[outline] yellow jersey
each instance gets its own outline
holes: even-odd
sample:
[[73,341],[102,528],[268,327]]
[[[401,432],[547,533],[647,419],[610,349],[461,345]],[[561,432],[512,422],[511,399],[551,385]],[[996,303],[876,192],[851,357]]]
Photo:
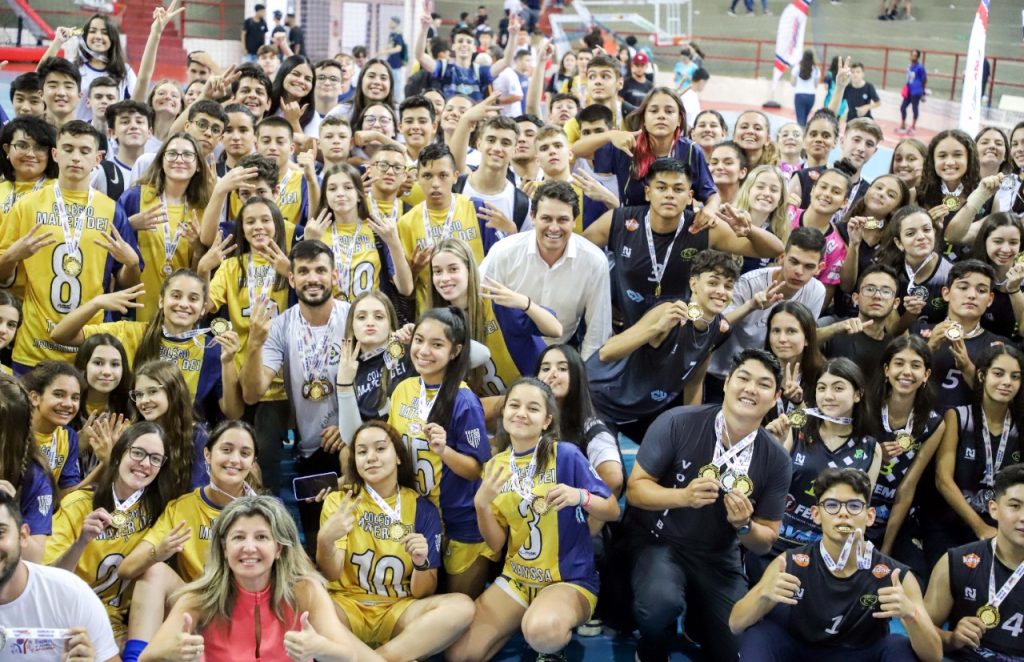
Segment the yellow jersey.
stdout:
[[511,384],[520,377],[520,372],[509,351],[501,328],[495,316],[492,301],[488,299],[482,299],[485,325],[483,342],[487,346],[491,356],[483,366],[484,370],[481,397],[499,395],[503,395]]
[[[478,266],[482,261],[485,251],[478,218],[472,201],[466,196],[459,194],[452,194],[455,201],[454,207],[439,211],[426,210],[426,202],[418,204],[400,218],[398,224],[398,231],[406,257],[411,260],[418,248],[430,248],[443,239],[455,237],[467,242]],[[431,308],[431,273],[429,268],[423,268],[416,278],[415,291],[418,314]],[[429,238],[424,217],[424,211],[428,211],[429,225]]]
[[380,288],[382,269],[387,269],[388,265],[381,265],[380,253],[376,246],[376,237],[367,221],[363,220],[356,224],[343,224],[333,223],[324,233],[320,241],[331,247],[334,253],[335,265],[339,275],[338,284],[334,291],[335,298],[351,302],[363,293]]
[[[170,274],[181,268],[191,268],[195,252],[185,235],[183,223],[194,211],[198,219],[203,217],[204,209],[192,209],[186,204],[172,204],[166,206],[167,221],[154,229],[140,232],[137,237],[145,268],[142,272],[142,282],[145,287],[145,294],[136,300],[144,306],[135,310],[135,320],[146,323],[156,315],[161,286]],[[118,203],[128,217],[137,213],[162,206],[161,197],[151,185],[135,186],[119,199]],[[167,252],[171,253],[169,261]]]
[[[72,229],[83,210],[84,219],[77,247],[73,245],[74,229],[67,238],[57,211],[55,185],[47,185],[37,191],[26,194],[16,202],[3,224],[3,231],[0,235],[0,254],[37,225],[45,225],[46,229],[37,236],[51,236],[57,242],[43,248],[20,264],[18,271],[24,273],[25,293],[22,316],[23,322],[15,342],[12,360],[24,366],[33,367],[43,360],[73,361],[78,348],[57,344],[50,339],[50,331],[67,314],[111,287],[114,273],[121,266],[96,242],[101,237],[110,235],[114,226],[131,247],[138,251],[135,233],[131,228],[125,215],[110,198],[94,191],[92,203],[86,208],[89,193],[62,191],[67,211],[67,223]],[[95,323],[102,321],[102,313],[98,313],[91,321]],[[70,248],[66,240],[72,240]]]
[[[127,512],[130,520],[124,534],[109,526],[97,537],[86,545],[73,572],[92,588],[104,605],[116,637],[120,637],[127,633],[127,617],[133,582],[120,578],[118,573],[120,564],[143,538],[151,519],[144,510],[141,501],[132,505]],[[49,565],[58,560],[80,537],[84,520],[95,509],[93,505],[94,489],[83,489],[73,491],[62,499],[59,510],[54,513],[52,533],[47,539],[43,562]]]
[[[394,541],[388,536],[392,520],[371,497],[364,488],[356,498],[355,525],[346,537],[337,540],[334,546],[346,552],[341,577],[331,579],[329,589],[369,603],[388,602],[411,596],[410,582],[414,563],[402,543]],[[399,487],[399,493],[383,500],[393,510],[400,497],[402,523],[412,527],[412,532],[423,534],[428,543],[427,563],[431,569],[440,566],[441,522],[436,507],[427,499],[409,488]],[[321,514],[321,525],[339,509],[344,493],[334,492],[327,496]]]
[[66,489],[74,486],[81,482],[82,478],[78,462],[78,432],[67,426],[60,426],[55,429],[52,434],[34,433],[35,440],[48,464],[60,489]]
[[31,181],[10,181],[8,180],[0,181],[0,214],[6,216],[12,208],[15,202],[28,193],[40,190],[43,187],[53,183],[54,179],[39,178],[39,180]]
[[212,534],[212,527],[222,508],[209,501],[202,487],[169,502],[161,515],[145,535],[143,540],[157,547],[162,539],[176,526],[183,521],[191,530],[191,536],[177,556],[178,573],[186,583],[195,580],[203,573],[207,558],[207,554]]

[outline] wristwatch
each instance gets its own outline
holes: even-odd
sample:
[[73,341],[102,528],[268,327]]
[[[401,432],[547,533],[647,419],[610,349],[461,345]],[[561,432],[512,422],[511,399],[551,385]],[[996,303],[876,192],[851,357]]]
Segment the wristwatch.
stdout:
[[745,523],[735,529],[738,536],[744,536],[750,533],[752,529],[752,522],[749,518]]

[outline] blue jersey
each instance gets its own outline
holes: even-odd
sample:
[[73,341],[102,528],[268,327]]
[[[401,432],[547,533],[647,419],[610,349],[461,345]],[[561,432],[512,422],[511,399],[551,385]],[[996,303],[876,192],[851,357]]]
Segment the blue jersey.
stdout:
[[479,103],[485,97],[493,81],[490,66],[472,64],[468,67],[462,67],[451,62],[437,61],[432,77],[441,81],[443,95],[446,99],[461,93]]
[[18,492],[22,517],[24,522],[29,527],[30,535],[50,535],[52,531],[52,518],[54,507],[54,494],[52,485],[43,467],[33,460],[29,464]]
[[[611,144],[606,144],[597,150],[593,158],[593,170],[598,173],[614,173],[618,181],[620,204],[624,206],[645,205],[644,181],[636,179],[634,172],[634,158]],[[680,137],[672,151],[672,157],[688,164],[695,201],[705,202],[717,192],[702,150],[688,139]]]

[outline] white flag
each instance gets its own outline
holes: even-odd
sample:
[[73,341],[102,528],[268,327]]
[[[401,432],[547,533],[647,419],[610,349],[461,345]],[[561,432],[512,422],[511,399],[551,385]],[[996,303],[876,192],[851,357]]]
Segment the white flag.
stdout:
[[804,48],[804,37],[808,14],[808,9],[814,0],[793,0],[782,12],[779,19],[773,74],[773,87],[778,83],[779,79],[795,65],[802,56]]
[[959,122],[959,128],[971,136],[976,135],[979,130],[981,121],[981,98],[983,94],[982,83],[985,58],[985,46],[989,13],[989,0],[980,0],[972,28],[968,47],[961,102]]

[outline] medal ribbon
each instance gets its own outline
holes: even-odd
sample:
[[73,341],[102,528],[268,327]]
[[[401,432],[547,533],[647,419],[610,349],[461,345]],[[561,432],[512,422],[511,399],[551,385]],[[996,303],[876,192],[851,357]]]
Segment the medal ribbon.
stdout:
[[51,443],[46,452],[46,456],[50,469],[56,469],[57,459],[58,430],[54,430],[51,439]]
[[246,283],[250,300],[249,303],[250,309],[254,309],[260,299],[265,298],[269,301],[270,297],[270,292],[275,276],[273,265],[268,265],[259,266],[254,264],[253,256],[250,252],[248,259],[246,270]]
[[[435,394],[433,398],[429,400],[429,404],[427,404],[427,390],[424,381],[420,377],[420,392],[416,407],[416,412],[417,420],[426,423],[437,398],[439,391]],[[426,408],[424,412],[424,405]]]
[[805,415],[814,417],[834,423],[838,425],[851,425],[853,421],[852,417],[835,417],[827,415],[821,412],[816,408],[808,408],[804,410]]
[[986,466],[982,482],[989,487],[993,485],[995,472],[1001,469],[1012,425],[1012,418],[1008,410],[1004,417],[1002,431],[994,462],[992,454],[991,441],[986,415],[983,406],[981,410],[982,422],[982,435],[985,453]]
[[160,200],[166,220],[162,225],[164,241],[165,264],[171,263],[179,245],[184,232],[189,212],[189,207],[187,203],[184,204],[183,216],[176,229],[173,240],[170,234],[170,219],[165,195],[161,193]]
[[302,357],[304,380],[319,379],[326,379],[325,369],[328,357],[328,345],[335,328],[337,313],[337,309],[332,303],[331,314],[322,337],[317,341],[311,326],[301,314],[296,315],[299,331],[297,335],[299,352]]
[[[351,278],[350,270],[358,237],[363,224],[363,220],[359,219],[356,224],[354,233],[351,237],[346,250],[342,249],[341,242],[343,238],[339,233],[337,223],[332,230],[332,246],[334,251],[336,266],[339,276],[338,288],[343,296],[347,297],[349,294],[349,285]],[[341,259],[344,252],[344,260]]]
[[59,184],[55,182],[54,189],[55,205],[57,209],[58,219],[64,232],[64,242],[68,255],[74,256],[78,255],[82,232],[84,228],[86,214],[93,201],[94,190],[90,186],[86,205],[80,211],[73,225],[73,233],[71,223]]
[[163,334],[167,339],[182,341],[192,339],[211,330],[210,327],[194,329],[179,334],[171,333],[165,326],[161,329]]
[[[6,200],[3,209],[8,212],[16,200],[16,181],[11,181],[12,189]],[[31,192],[36,192],[42,187],[46,180],[45,174],[35,184]]]
[[279,208],[283,205],[283,200],[286,194],[286,188],[295,170],[288,168],[287,173],[280,182],[279,187],[279,191],[276,202]]
[[650,211],[648,211],[644,219],[644,227],[651,265],[653,277],[648,279],[656,283],[657,290],[660,292],[661,282],[671,257],[674,244],[683,229],[684,223],[684,216],[680,217],[675,233],[665,253],[665,257],[663,262],[659,264],[656,254],[650,219]]
[[[845,568],[846,563],[853,548],[853,544],[856,538],[857,531],[853,531],[846,540],[837,560],[833,560],[826,548],[824,541],[819,543],[820,552],[830,572],[834,573]],[[867,569],[871,567],[871,559],[873,548],[873,544],[869,541],[865,541],[857,544],[857,567],[860,569]]]
[[[894,433],[890,426],[888,412],[888,404],[885,404],[882,409],[881,418],[883,427],[887,433]],[[905,425],[899,430],[894,431],[896,432],[906,432],[910,435],[912,433],[914,414],[912,409]]]
[[395,508],[391,508],[387,503],[384,498],[379,495],[370,485],[364,484],[365,489],[371,498],[390,520],[394,523],[402,524],[401,507],[401,500],[400,487],[396,494],[396,504]]
[[[207,486],[213,491],[224,495],[230,498],[232,501],[239,498],[227,492],[215,484],[212,479],[211,479]],[[243,482],[242,486],[243,492],[243,497],[256,496],[256,491],[247,482]]]
[[399,213],[400,201],[397,199],[393,202],[392,211],[389,215],[385,216],[381,212],[377,202],[372,196],[367,196],[370,208],[372,212],[377,218],[397,223]]
[[996,538],[992,538],[992,544],[993,556],[990,568],[988,595],[988,604],[997,609],[1024,575],[1024,561],[1018,566],[1004,584],[997,591],[995,583],[994,568],[997,562],[996,553]]
[[509,481],[510,487],[524,500],[531,504],[536,497],[532,494],[533,480],[536,472],[537,452],[538,445],[534,447],[528,466],[520,473],[515,461],[515,453],[510,450],[510,463],[511,477]]
[[[452,193],[447,216],[441,231],[441,240],[446,239],[450,237],[454,213],[456,205],[456,196]],[[423,222],[426,245],[432,248],[434,244],[428,208],[425,200],[423,203]],[[397,198],[395,204],[399,204]]]
[[749,469],[752,458],[753,450],[752,446],[758,432],[757,428],[737,443],[733,444],[729,449],[725,448],[723,441],[728,435],[723,412],[719,410],[715,420],[716,444],[712,463],[720,470],[726,465],[730,471],[734,471],[740,475],[745,475]]
[[[7,640],[48,640],[53,641],[71,638],[70,629],[66,628],[32,628],[0,627],[0,644]],[[0,645],[0,651],[4,647]]]
[[908,281],[907,294],[911,294],[911,292],[916,286],[916,278],[919,273],[929,265],[936,254],[933,252],[920,264],[916,270],[913,270],[908,263],[904,262],[905,271],[908,277]]
[[959,198],[962,194],[964,190],[964,185],[962,181],[954,191],[950,191],[944,182],[940,182],[941,184],[941,191],[944,196],[951,196]]
[[126,513],[134,505],[138,502],[145,492],[145,488],[138,490],[131,495],[123,502],[119,500],[115,489],[112,486],[113,500],[115,511],[121,511]]

